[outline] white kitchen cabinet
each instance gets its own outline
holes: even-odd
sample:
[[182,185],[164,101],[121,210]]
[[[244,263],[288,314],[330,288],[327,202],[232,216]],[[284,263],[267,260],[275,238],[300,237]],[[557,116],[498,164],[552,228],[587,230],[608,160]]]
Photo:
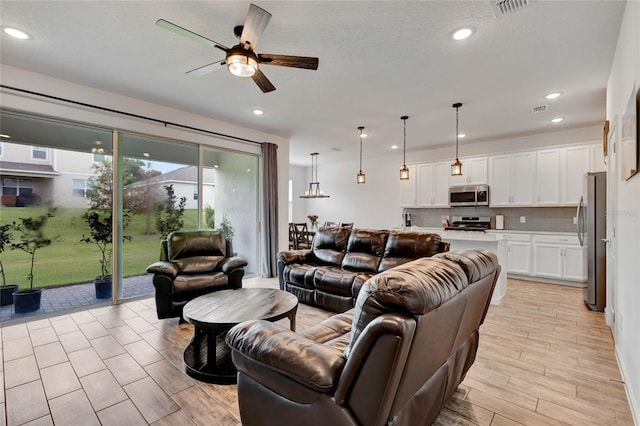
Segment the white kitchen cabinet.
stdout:
[[504,239],[507,240],[507,273],[521,275],[531,275],[531,236],[528,234],[504,234]]
[[450,167],[448,162],[441,162],[437,163],[431,163],[421,164],[417,166],[417,178],[416,197],[418,207],[448,207],[448,199],[449,177]]
[[488,181],[488,157],[479,157],[477,158],[470,158],[462,159],[463,166],[462,170],[464,174],[461,176],[451,176],[451,185],[463,185],[486,184]]
[[515,207],[516,206],[528,206],[533,205],[535,152],[524,152],[520,153],[492,156],[488,159],[489,165],[488,169],[489,175],[490,204],[492,207],[505,206]]
[[556,206],[561,205],[560,188],[561,188],[560,179],[560,149],[549,149],[536,151],[536,164],[535,171],[536,193],[535,203],[539,206]]
[[580,282],[585,282],[587,278],[586,273],[586,254],[585,247],[580,247],[576,236],[533,235],[533,275],[541,277]]
[[607,171],[603,149],[602,143],[590,145],[591,154],[589,172],[596,172]]
[[562,197],[562,205],[569,206],[577,206],[583,194],[583,175],[588,172],[590,168],[591,147],[588,145],[579,146],[564,148],[561,151],[561,180],[560,178]]
[[417,205],[416,193],[417,183],[417,176],[416,169],[417,169],[415,165],[410,165],[406,167],[408,167],[410,180],[400,180],[400,199],[401,207],[416,207]]

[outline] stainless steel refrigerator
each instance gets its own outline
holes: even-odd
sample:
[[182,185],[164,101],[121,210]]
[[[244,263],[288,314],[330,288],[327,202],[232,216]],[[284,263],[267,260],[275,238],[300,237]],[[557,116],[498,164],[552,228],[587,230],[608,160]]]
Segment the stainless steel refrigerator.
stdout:
[[583,291],[584,301],[591,310],[603,312],[606,301],[606,172],[597,172],[595,173],[585,173],[584,178],[584,191],[577,210],[576,217],[577,231],[580,245],[587,248],[587,284]]

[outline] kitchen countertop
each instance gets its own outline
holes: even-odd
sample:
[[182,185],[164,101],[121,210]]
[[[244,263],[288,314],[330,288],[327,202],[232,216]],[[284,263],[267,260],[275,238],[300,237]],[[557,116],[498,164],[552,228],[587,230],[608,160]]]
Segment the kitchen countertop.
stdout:
[[[427,227],[414,226],[405,228],[399,227],[393,228],[400,230],[410,230],[422,232],[427,232],[438,233],[444,237],[445,235],[449,238],[454,237],[461,239],[476,239],[480,240],[484,238],[460,238],[458,234],[475,234],[488,236],[489,235],[515,234],[534,235],[549,235],[572,236],[576,236],[576,232],[560,232],[538,231],[510,230],[503,230],[489,229],[484,232],[470,231],[449,231],[442,228],[434,227]],[[489,237],[484,239],[488,241],[497,239]]]

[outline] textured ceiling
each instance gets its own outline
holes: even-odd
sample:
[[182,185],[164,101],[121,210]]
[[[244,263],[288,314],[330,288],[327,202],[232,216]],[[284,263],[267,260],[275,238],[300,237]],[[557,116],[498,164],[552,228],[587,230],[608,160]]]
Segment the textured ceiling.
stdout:
[[[233,26],[242,24],[250,3],[242,1],[207,2],[185,1],[0,1],[0,25],[17,27],[32,34],[33,40],[19,41],[1,34],[0,59],[3,63],[291,138],[291,163],[309,165],[309,152],[320,152],[320,162],[358,159],[358,125],[366,126],[365,157],[390,155],[392,143],[402,145],[402,115],[407,115],[407,151],[450,143],[455,141],[455,111],[450,104],[461,101],[460,130],[468,135],[463,143],[602,124],[605,112],[605,90],[625,3],[620,1],[534,1],[528,7],[507,16],[496,17],[488,1],[347,1],[261,1],[255,3],[273,14],[256,52],[320,57],[318,71],[311,71],[265,65],[261,68],[278,90],[264,95],[251,80],[234,77],[224,69],[198,78],[184,72],[224,57],[223,53],[155,26],[155,21],[161,17],[228,46],[234,45]],[[449,37],[454,28],[471,25],[477,32],[464,42],[454,42]],[[552,91],[561,91],[564,96],[549,102],[543,96]],[[548,113],[534,115],[531,108],[548,103]],[[557,115],[566,118],[561,124],[550,124],[549,120]],[[254,107],[266,111],[260,118],[251,113]]]

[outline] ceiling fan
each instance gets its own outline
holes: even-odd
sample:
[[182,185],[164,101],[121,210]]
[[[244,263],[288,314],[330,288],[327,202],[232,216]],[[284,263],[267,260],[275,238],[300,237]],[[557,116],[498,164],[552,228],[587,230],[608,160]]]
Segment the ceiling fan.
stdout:
[[156,23],[158,26],[183,36],[221,50],[227,54],[224,59],[187,71],[187,74],[202,75],[209,73],[226,66],[232,74],[241,77],[251,77],[263,93],[272,92],[276,88],[261,71],[259,65],[271,65],[316,70],[318,66],[318,57],[309,57],[267,54],[257,54],[254,50],[271,18],[270,13],[251,3],[244,25],[234,27],[234,35],[240,39],[240,43],[230,48],[208,38],[160,18]]

